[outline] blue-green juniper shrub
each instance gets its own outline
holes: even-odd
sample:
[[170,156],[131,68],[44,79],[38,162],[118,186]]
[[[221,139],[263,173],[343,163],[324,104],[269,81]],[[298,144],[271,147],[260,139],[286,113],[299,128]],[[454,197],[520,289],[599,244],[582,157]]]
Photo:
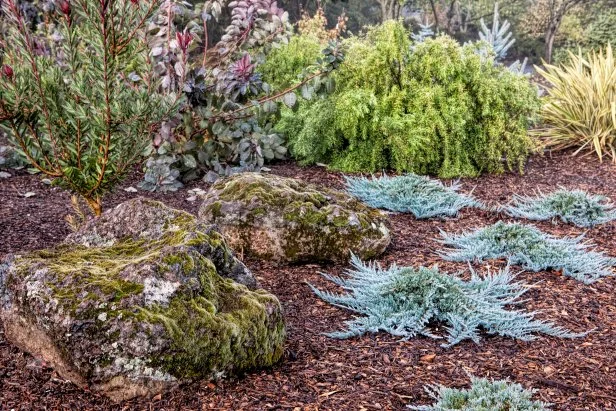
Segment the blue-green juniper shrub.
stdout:
[[471,377],[471,385],[470,389],[449,388],[441,385],[427,385],[426,390],[436,401],[432,406],[408,406],[411,410],[422,411],[451,411],[455,410],[476,411],[545,411],[549,409],[549,404],[539,401],[532,400],[532,396],[535,390],[526,390],[522,385],[505,380],[499,380],[493,381],[483,378]]
[[458,235],[441,232],[443,238],[441,242],[450,248],[441,252],[443,258],[450,261],[480,261],[491,259],[507,258],[510,264],[519,265],[525,269],[536,272],[549,269],[562,270],[563,274],[588,284],[594,282],[603,277],[614,275],[613,268],[616,264],[616,259],[608,256],[600,252],[589,250],[589,244],[582,242],[583,236],[572,238],[558,238],[543,232],[531,225],[526,225],[519,223],[505,223],[501,221],[496,224]]
[[346,177],[347,190],[351,194],[372,207],[398,212],[410,212],[418,219],[437,217],[447,217],[456,216],[461,208],[468,207],[484,208],[482,204],[469,195],[457,193],[460,187],[457,183],[447,186],[437,180],[414,174],[408,174],[399,176],[390,177],[385,175],[383,177],[370,179],[363,177]]
[[[347,293],[339,294],[320,290],[309,284],[318,297],[329,303],[356,312],[358,316],[346,322],[347,330],[326,334],[333,338],[343,339],[381,331],[407,339],[420,335],[438,339],[445,338],[444,347],[449,347],[469,338],[478,344],[481,331],[526,341],[535,340],[537,332],[559,337],[571,338],[585,335],[572,333],[549,322],[535,319],[535,313],[506,308],[519,303],[519,299],[529,288],[515,280],[507,268],[495,274],[489,273],[482,277],[471,271],[472,278],[468,281],[441,272],[436,268],[398,267],[394,265],[384,270],[378,265],[364,263],[354,256],[352,260],[353,269],[347,271],[348,279],[324,274],[325,278],[345,289]],[[445,324],[446,336],[435,335],[429,327],[435,324]]]
[[566,223],[571,223],[580,227],[590,227],[608,222],[616,219],[616,209],[614,205],[607,197],[599,195],[592,195],[582,190],[568,190],[563,188],[548,194],[539,193],[536,197],[515,195],[510,204],[504,207],[504,211],[512,217],[534,220],[554,220],[559,219]]

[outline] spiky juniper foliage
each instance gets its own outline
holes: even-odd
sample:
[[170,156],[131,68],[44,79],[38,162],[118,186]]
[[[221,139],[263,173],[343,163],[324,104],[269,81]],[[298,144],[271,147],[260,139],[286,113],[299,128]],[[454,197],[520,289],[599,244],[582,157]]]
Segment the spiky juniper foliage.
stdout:
[[420,335],[432,338],[443,338],[432,333],[428,325],[443,322],[447,333],[445,347],[450,347],[465,339],[470,339],[477,343],[480,339],[480,330],[484,330],[489,334],[496,334],[526,341],[535,339],[537,333],[569,338],[580,336],[585,334],[574,334],[548,322],[534,319],[535,313],[506,309],[507,306],[515,305],[528,288],[521,283],[515,281],[508,269],[481,277],[471,270],[472,277],[470,281],[442,273],[436,268],[391,267],[385,270],[378,265],[362,263],[356,256],[352,258],[353,269],[347,271],[349,279],[322,274],[328,279],[348,291],[342,295],[320,290],[311,285],[312,290],[323,300],[337,306],[357,312],[360,316],[346,322],[347,330],[330,333],[329,337],[342,339],[382,331],[408,339]]
[[529,72],[527,72],[527,67],[528,59],[526,56],[523,61],[517,60],[512,63],[508,66],[507,67],[510,72],[527,77],[531,77]]
[[519,384],[504,380],[491,381],[484,378],[471,377],[471,389],[450,388],[440,385],[426,387],[426,391],[436,400],[435,404],[428,406],[408,406],[411,410],[422,411],[450,411],[454,410],[477,411],[545,411],[549,409],[549,404],[539,401],[533,401],[532,396],[535,390],[528,390]]
[[427,38],[430,38],[434,36],[434,31],[432,28],[433,24],[430,24],[426,22],[427,23],[420,23],[419,26],[420,30],[416,33],[412,33],[411,36],[412,40],[416,43],[420,43],[424,42]]
[[583,237],[571,238],[558,238],[545,233],[533,226],[516,223],[505,223],[501,221],[491,226],[478,229],[472,232],[458,235],[450,235],[441,231],[443,238],[442,243],[453,248],[441,253],[442,258],[451,261],[468,261],[489,259],[508,258],[510,264],[520,265],[525,269],[537,272],[548,269],[562,270],[563,274],[571,277],[586,284],[594,282],[602,277],[615,275],[611,267],[616,266],[616,258],[609,257],[600,252],[588,250],[589,245],[581,242]]
[[450,186],[446,186],[438,180],[433,180],[427,177],[413,174],[390,177],[385,175],[379,178],[351,177],[346,177],[347,189],[349,193],[372,207],[385,209],[397,212],[412,212],[417,219],[437,217],[455,216],[463,207],[474,207],[483,208],[482,204],[468,195],[458,193],[460,186],[456,183]]
[[510,31],[510,23],[506,20],[501,26],[500,17],[498,10],[498,3],[495,3],[494,8],[492,28],[488,28],[482,17],[480,21],[481,30],[479,32],[480,41],[481,40],[489,44],[493,49],[498,60],[503,60],[506,56],[508,50],[515,42]]
[[581,227],[590,227],[611,221],[616,219],[616,209],[614,205],[607,197],[599,195],[593,195],[581,190],[574,190],[560,189],[546,195],[542,193],[535,197],[530,197],[515,195],[510,205],[503,208],[506,213],[514,217],[535,220],[550,220],[558,218],[566,223],[571,223]]

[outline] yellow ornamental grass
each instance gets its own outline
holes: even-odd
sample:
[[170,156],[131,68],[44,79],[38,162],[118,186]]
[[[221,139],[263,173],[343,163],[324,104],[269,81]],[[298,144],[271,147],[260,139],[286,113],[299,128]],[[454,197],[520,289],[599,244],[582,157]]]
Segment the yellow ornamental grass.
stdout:
[[578,147],[574,154],[587,150],[596,152],[601,161],[607,154],[616,164],[616,63],[611,45],[608,44],[605,49],[590,54],[584,58],[581,54],[577,55],[570,53],[570,61],[561,67],[546,65],[544,69],[536,67],[537,71],[551,84],[546,88],[547,94],[541,113],[545,127],[535,132],[541,139],[545,146],[557,150],[573,147]]

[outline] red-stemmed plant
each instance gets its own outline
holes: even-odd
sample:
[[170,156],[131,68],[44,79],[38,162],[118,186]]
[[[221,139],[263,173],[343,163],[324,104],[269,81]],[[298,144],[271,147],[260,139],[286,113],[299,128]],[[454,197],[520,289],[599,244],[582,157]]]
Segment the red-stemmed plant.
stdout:
[[149,144],[151,131],[176,108],[176,104],[169,97],[156,93],[160,86],[153,80],[144,26],[161,3],[151,0],[59,0],[56,4],[55,29],[61,41],[51,44],[31,31],[15,0],[3,0],[3,10],[10,27],[6,38],[0,86],[0,123],[15,145],[35,169],[53,178],[55,182],[80,195],[96,215],[100,215],[102,208],[101,196],[116,184]]

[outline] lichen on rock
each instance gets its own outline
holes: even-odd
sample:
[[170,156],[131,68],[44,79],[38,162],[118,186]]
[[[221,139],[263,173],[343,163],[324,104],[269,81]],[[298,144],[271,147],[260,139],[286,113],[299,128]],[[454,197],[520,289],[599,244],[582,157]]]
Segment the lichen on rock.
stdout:
[[[52,249],[33,252],[22,256],[8,256],[0,262],[0,315],[7,339],[23,349],[44,359],[55,367],[59,374],[77,384],[105,394],[114,400],[121,400],[140,395],[150,395],[194,379],[211,378],[274,364],[282,355],[285,332],[281,306],[276,297],[262,290],[252,290],[247,287],[256,285],[250,272],[237,260],[226,246],[221,234],[196,221],[192,215],[167,208],[160,203],[137,199],[111,210],[68,238],[65,243]],[[121,228],[118,224],[132,216],[152,216],[140,219],[143,231],[138,230],[138,217],[129,225]],[[241,271],[246,286],[229,277]]]
[[205,222],[215,224],[223,234],[228,244],[238,252],[250,254],[258,258],[281,262],[324,261],[347,261],[351,253],[365,259],[376,257],[384,251],[391,240],[386,217],[382,212],[370,208],[345,193],[330,189],[320,188],[294,179],[256,173],[241,173],[219,181],[210,188],[199,211],[199,217]]
[[[189,245],[197,248],[200,253],[207,254],[214,263],[221,276],[230,278],[250,288],[257,288],[257,281],[245,265],[234,257],[231,251],[224,243],[223,237],[210,226],[202,223],[192,214],[168,207],[157,201],[138,197],[120,204],[108,212],[104,213],[98,218],[89,220],[77,231],[71,234],[64,240],[64,244],[73,245],[81,245],[87,247],[109,247],[121,241],[143,242],[164,244],[180,240],[184,240]],[[203,235],[208,236],[207,241],[201,241]]]

